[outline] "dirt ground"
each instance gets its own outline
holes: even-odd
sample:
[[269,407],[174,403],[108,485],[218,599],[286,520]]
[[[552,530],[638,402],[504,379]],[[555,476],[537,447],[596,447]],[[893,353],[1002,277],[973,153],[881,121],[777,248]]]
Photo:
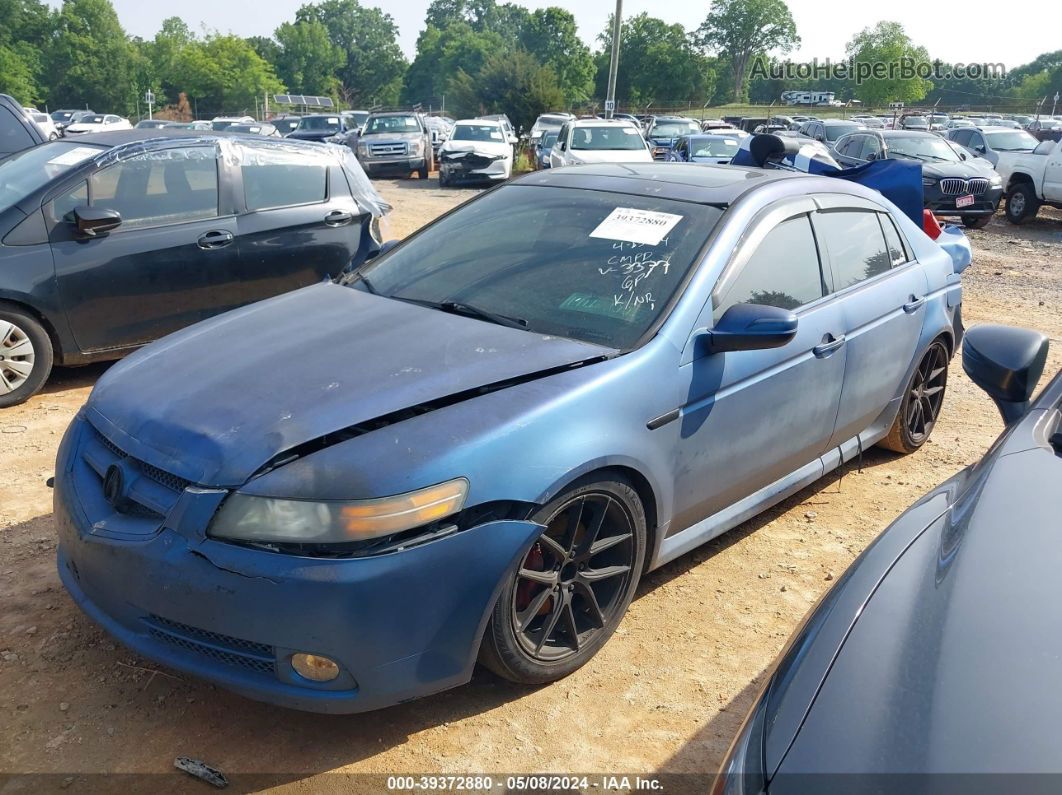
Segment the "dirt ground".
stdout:
[[[246,700],[139,659],[113,642],[76,608],[58,585],[48,479],[59,437],[105,366],[58,371],[41,395],[0,415],[0,773],[55,773],[46,785],[84,791],[110,788],[96,773],[168,773],[179,754],[205,760],[252,790],[272,784],[304,792],[351,789],[352,780],[334,773],[503,773],[526,772],[655,774],[702,789],[709,780],[770,665],[799,620],[862,549],[902,510],[934,485],[979,458],[1003,426],[992,404],[964,375],[955,357],[942,418],[929,444],[906,459],[873,449],[865,455],[861,471],[853,464],[730,533],[647,576],[617,634],[591,663],[566,680],[543,688],[520,688],[480,671],[469,686],[372,714],[334,717],[297,713]],[[1062,215],[1045,210],[1039,219],[1019,229],[998,216],[985,230],[970,232],[976,257],[965,277],[965,323],[998,322],[1037,327],[1055,340],[1048,373],[1062,367]],[[383,193],[395,204],[391,232],[400,237],[472,195],[474,190],[440,190],[435,182],[380,182]],[[41,787],[41,780],[0,778],[0,792]],[[151,780],[153,790],[179,789],[191,781],[174,775]]]

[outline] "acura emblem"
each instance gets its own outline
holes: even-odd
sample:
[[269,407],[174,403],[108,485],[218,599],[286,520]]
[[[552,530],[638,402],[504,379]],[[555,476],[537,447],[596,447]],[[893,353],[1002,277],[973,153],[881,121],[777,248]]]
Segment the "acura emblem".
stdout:
[[103,483],[103,494],[108,503],[117,508],[122,501],[124,489],[124,476],[121,468],[116,464],[111,464],[106,471]]

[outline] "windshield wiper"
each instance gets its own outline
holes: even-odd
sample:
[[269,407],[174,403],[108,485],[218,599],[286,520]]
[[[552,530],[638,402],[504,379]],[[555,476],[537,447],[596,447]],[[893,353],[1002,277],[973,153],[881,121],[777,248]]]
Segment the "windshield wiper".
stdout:
[[437,301],[393,295],[395,299],[455,314],[472,317],[508,327],[526,330],[528,326],[528,321],[522,318],[512,317],[498,314],[482,308],[465,303],[448,300],[444,301]]

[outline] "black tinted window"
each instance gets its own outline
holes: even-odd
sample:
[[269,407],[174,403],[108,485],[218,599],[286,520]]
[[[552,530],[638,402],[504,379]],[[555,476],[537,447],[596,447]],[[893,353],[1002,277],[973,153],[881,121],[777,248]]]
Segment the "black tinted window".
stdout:
[[89,179],[90,205],[118,210],[122,218],[122,229],[168,224],[215,217],[218,213],[218,178],[216,149],[212,146],[169,149],[143,153],[97,172]]
[[896,265],[901,264],[909,260],[909,255],[891,217],[883,213],[879,215],[879,219],[882,225],[892,265]]
[[731,306],[740,303],[769,305],[786,309],[794,309],[822,297],[825,292],[817,249],[808,216],[802,215],[783,222],[770,231],[740,271],[719,301],[715,314],[717,319]]
[[323,202],[326,198],[327,168],[324,162],[311,160],[304,162],[285,159],[279,162],[262,161],[245,163],[241,167],[248,210],[258,210],[304,204]]
[[838,291],[889,270],[892,265],[892,259],[887,251],[881,226],[877,218],[878,212],[854,211],[819,212],[816,218],[816,228],[822,241],[829,252],[835,287]]
[[6,108],[0,106],[0,155],[16,152],[32,146],[37,143],[15,115]]

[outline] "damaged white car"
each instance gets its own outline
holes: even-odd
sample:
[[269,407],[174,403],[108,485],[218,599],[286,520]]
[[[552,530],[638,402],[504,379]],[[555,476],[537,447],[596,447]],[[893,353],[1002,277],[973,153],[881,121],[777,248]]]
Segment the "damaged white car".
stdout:
[[510,177],[513,163],[514,148],[507,138],[501,122],[487,119],[469,119],[457,121],[449,137],[439,150],[439,181],[442,188],[458,182],[478,180],[503,181]]

